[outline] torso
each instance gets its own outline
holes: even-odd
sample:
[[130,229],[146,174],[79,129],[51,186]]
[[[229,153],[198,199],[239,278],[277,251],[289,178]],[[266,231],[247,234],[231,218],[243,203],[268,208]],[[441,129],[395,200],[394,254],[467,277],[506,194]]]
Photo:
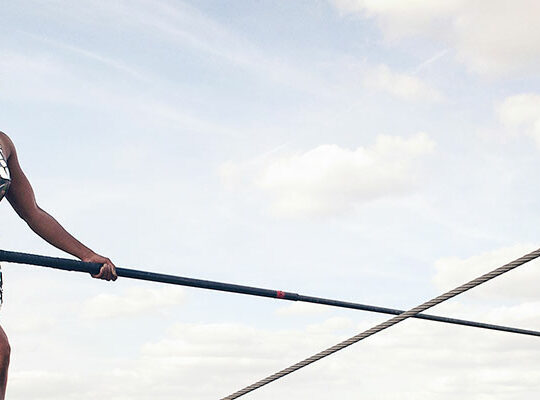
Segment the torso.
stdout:
[[0,202],[7,192],[9,188],[11,182],[11,178],[7,162],[7,156],[6,158],[1,142],[0,145]]

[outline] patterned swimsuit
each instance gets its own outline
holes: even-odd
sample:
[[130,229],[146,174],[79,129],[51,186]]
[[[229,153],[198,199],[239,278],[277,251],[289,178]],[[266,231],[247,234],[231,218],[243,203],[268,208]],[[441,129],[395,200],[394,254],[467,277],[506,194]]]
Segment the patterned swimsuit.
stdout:
[[2,150],[2,148],[0,145],[0,202],[7,192],[9,188],[11,181],[10,173],[8,168],[7,161]]
[[[0,145],[0,202],[7,192],[11,183],[11,178],[7,163],[7,159],[5,157]],[[3,300],[2,277],[2,273],[0,268],[0,305],[2,304]]]

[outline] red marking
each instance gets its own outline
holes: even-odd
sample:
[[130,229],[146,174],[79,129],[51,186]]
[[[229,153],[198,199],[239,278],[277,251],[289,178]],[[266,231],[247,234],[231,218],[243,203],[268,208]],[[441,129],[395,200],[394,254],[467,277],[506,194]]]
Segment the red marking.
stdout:
[[285,292],[281,291],[277,291],[277,298],[285,298],[285,294],[286,296]]

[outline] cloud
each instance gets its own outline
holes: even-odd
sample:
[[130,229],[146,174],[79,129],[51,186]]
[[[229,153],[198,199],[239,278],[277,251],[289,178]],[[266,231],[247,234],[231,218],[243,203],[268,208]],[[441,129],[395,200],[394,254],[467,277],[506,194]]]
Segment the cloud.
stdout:
[[364,78],[364,85],[368,87],[386,92],[396,97],[407,100],[435,102],[442,100],[442,95],[435,89],[431,87],[421,79],[412,75],[394,72],[387,65],[381,65],[367,72]]
[[[420,321],[408,321],[320,361],[253,394],[258,400],[292,396],[320,400],[330,397],[348,399],[364,396],[369,398],[432,399],[448,400],[463,396],[474,399],[491,398],[501,400],[532,398],[540,390],[539,351],[534,338]],[[86,373],[65,367],[62,371],[49,372],[37,370],[15,372],[9,390],[13,399],[32,398],[66,400],[76,397],[83,400],[99,397],[116,400],[157,398],[167,400],[177,398],[202,399],[223,397],[248,384],[372,326],[375,322],[366,320],[359,324],[348,318],[330,318],[316,324],[297,329],[273,329],[257,328],[237,323],[176,323],[161,338],[144,344],[135,359],[102,359],[99,367]],[[420,377],[424,383],[418,386]],[[387,385],[389,378],[394,384]]]
[[[534,250],[535,246],[520,244],[514,246],[497,249],[467,258],[450,257],[438,260],[435,265],[436,271],[433,281],[437,288],[442,291],[449,290],[522,256]],[[467,295],[486,299],[496,299],[510,301],[523,300],[532,301],[540,301],[540,294],[537,283],[540,279],[539,261],[532,261],[507,274],[502,278],[488,282],[473,290]]]
[[[530,301],[511,306],[503,306],[492,309],[485,313],[474,316],[474,318],[485,318],[503,325],[517,326],[534,327],[539,330],[540,324],[540,315],[538,311],[540,307],[540,301]],[[519,297],[514,297],[514,300],[519,299]],[[533,295],[531,298],[538,297]]]
[[540,148],[540,95],[532,93],[526,93],[507,97],[499,106],[497,110],[500,121],[506,126],[516,131],[531,137],[537,144]]
[[451,0],[443,2],[435,2],[427,0],[415,0],[404,2],[397,0],[333,0],[334,5],[344,14],[353,13],[361,13],[363,16],[376,19],[379,24],[383,27],[385,34],[393,38],[418,34],[430,29],[435,29],[440,22],[440,19],[454,14],[460,9],[462,0]]
[[266,194],[272,199],[272,209],[276,214],[284,216],[323,216],[341,214],[351,211],[356,205],[387,196],[398,195],[408,192],[418,183],[420,174],[417,168],[417,163],[434,149],[434,143],[426,134],[420,133],[406,139],[394,136],[379,136],[374,145],[352,150],[335,145],[322,145],[302,153],[280,156],[265,160],[259,167],[254,169],[250,163],[247,169],[240,164],[231,162],[225,163],[220,170],[221,177],[230,187],[232,182],[239,182],[244,169],[247,176],[246,180]]
[[[54,399],[59,397],[58,388],[61,385],[62,391],[61,398],[68,399],[75,399],[80,388],[84,385],[85,381],[84,377],[74,373],[67,372],[63,373],[51,371],[37,370],[30,370],[13,374],[10,378],[10,385],[15,387],[14,393],[8,392],[18,398]],[[32,385],[28,385],[27,382],[32,382]],[[35,390],[39,387],[39,391]]]
[[184,294],[181,288],[169,286],[158,289],[152,289],[136,287],[130,288],[123,295],[100,294],[86,301],[83,306],[82,312],[83,318],[96,319],[109,318],[122,316],[135,315],[164,307],[172,306],[182,304],[184,300]]
[[298,302],[294,302],[283,307],[278,308],[275,312],[276,315],[283,316],[289,316],[294,317],[327,313],[325,312],[331,311],[326,307],[322,307],[324,306],[314,304]]
[[418,36],[452,45],[456,50],[458,58],[466,64],[471,70],[481,74],[492,75],[516,72],[533,72],[540,59],[540,26],[537,22],[537,16],[540,11],[540,3],[533,0],[518,0],[510,3],[504,0],[482,0],[473,2],[462,0],[439,1],[417,0],[404,2],[397,0],[333,0],[333,4],[344,14],[356,13],[374,20],[388,39],[397,40],[405,37]]
[[[121,327],[111,319],[84,327],[76,316],[82,309],[59,297],[51,304],[51,297],[70,286],[55,276],[43,280],[37,276],[30,289],[39,284],[50,289],[41,305],[35,300],[44,296],[39,290],[20,291],[24,296],[9,296],[8,310],[3,310],[2,317],[26,319],[55,312],[59,317],[49,330],[34,332],[19,331],[13,337],[13,361],[8,392],[11,399],[91,400],[97,398],[116,400],[174,399],[187,398],[195,400],[221,397],[374,325],[388,316],[357,312],[350,316],[334,316],[339,310],[323,307],[327,314],[311,314],[312,318],[320,317],[320,321],[299,327],[291,326],[290,315],[272,315],[262,320],[273,321],[266,326],[257,322],[186,322],[185,314],[161,326],[142,317],[133,321],[135,325]],[[306,368],[252,395],[262,400],[293,396],[321,400],[331,397],[349,399],[364,396],[369,398],[432,399],[448,400],[458,398],[513,400],[533,397],[540,389],[540,353],[535,338],[411,319]],[[448,301],[446,315],[534,329],[539,326],[538,301],[522,301],[517,304],[485,309],[461,303],[459,298]],[[136,287],[97,306],[125,308],[126,299],[134,298],[136,305],[146,295],[155,306],[169,302],[155,299],[168,296]],[[11,276],[10,284],[24,289],[34,272],[28,271],[23,276]],[[516,245],[513,253],[522,253],[530,250]],[[513,254],[509,259],[496,259],[498,265],[512,259]],[[425,384],[416,384],[421,376]],[[385,385],[389,378],[395,384]],[[501,282],[511,278],[509,273]]]

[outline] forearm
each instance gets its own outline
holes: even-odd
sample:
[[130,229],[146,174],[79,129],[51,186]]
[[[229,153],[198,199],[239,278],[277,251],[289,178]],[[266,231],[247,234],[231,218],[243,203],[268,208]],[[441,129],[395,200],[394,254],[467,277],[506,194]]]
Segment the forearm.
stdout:
[[94,253],[93,251],[81,243],[63,228],[53,217],[43,210],[38,207],[36,211],[32,213],[32,215],[25,218],[26,222],[33,231],[52,245],[80,259],[84,259],[87,258]]

